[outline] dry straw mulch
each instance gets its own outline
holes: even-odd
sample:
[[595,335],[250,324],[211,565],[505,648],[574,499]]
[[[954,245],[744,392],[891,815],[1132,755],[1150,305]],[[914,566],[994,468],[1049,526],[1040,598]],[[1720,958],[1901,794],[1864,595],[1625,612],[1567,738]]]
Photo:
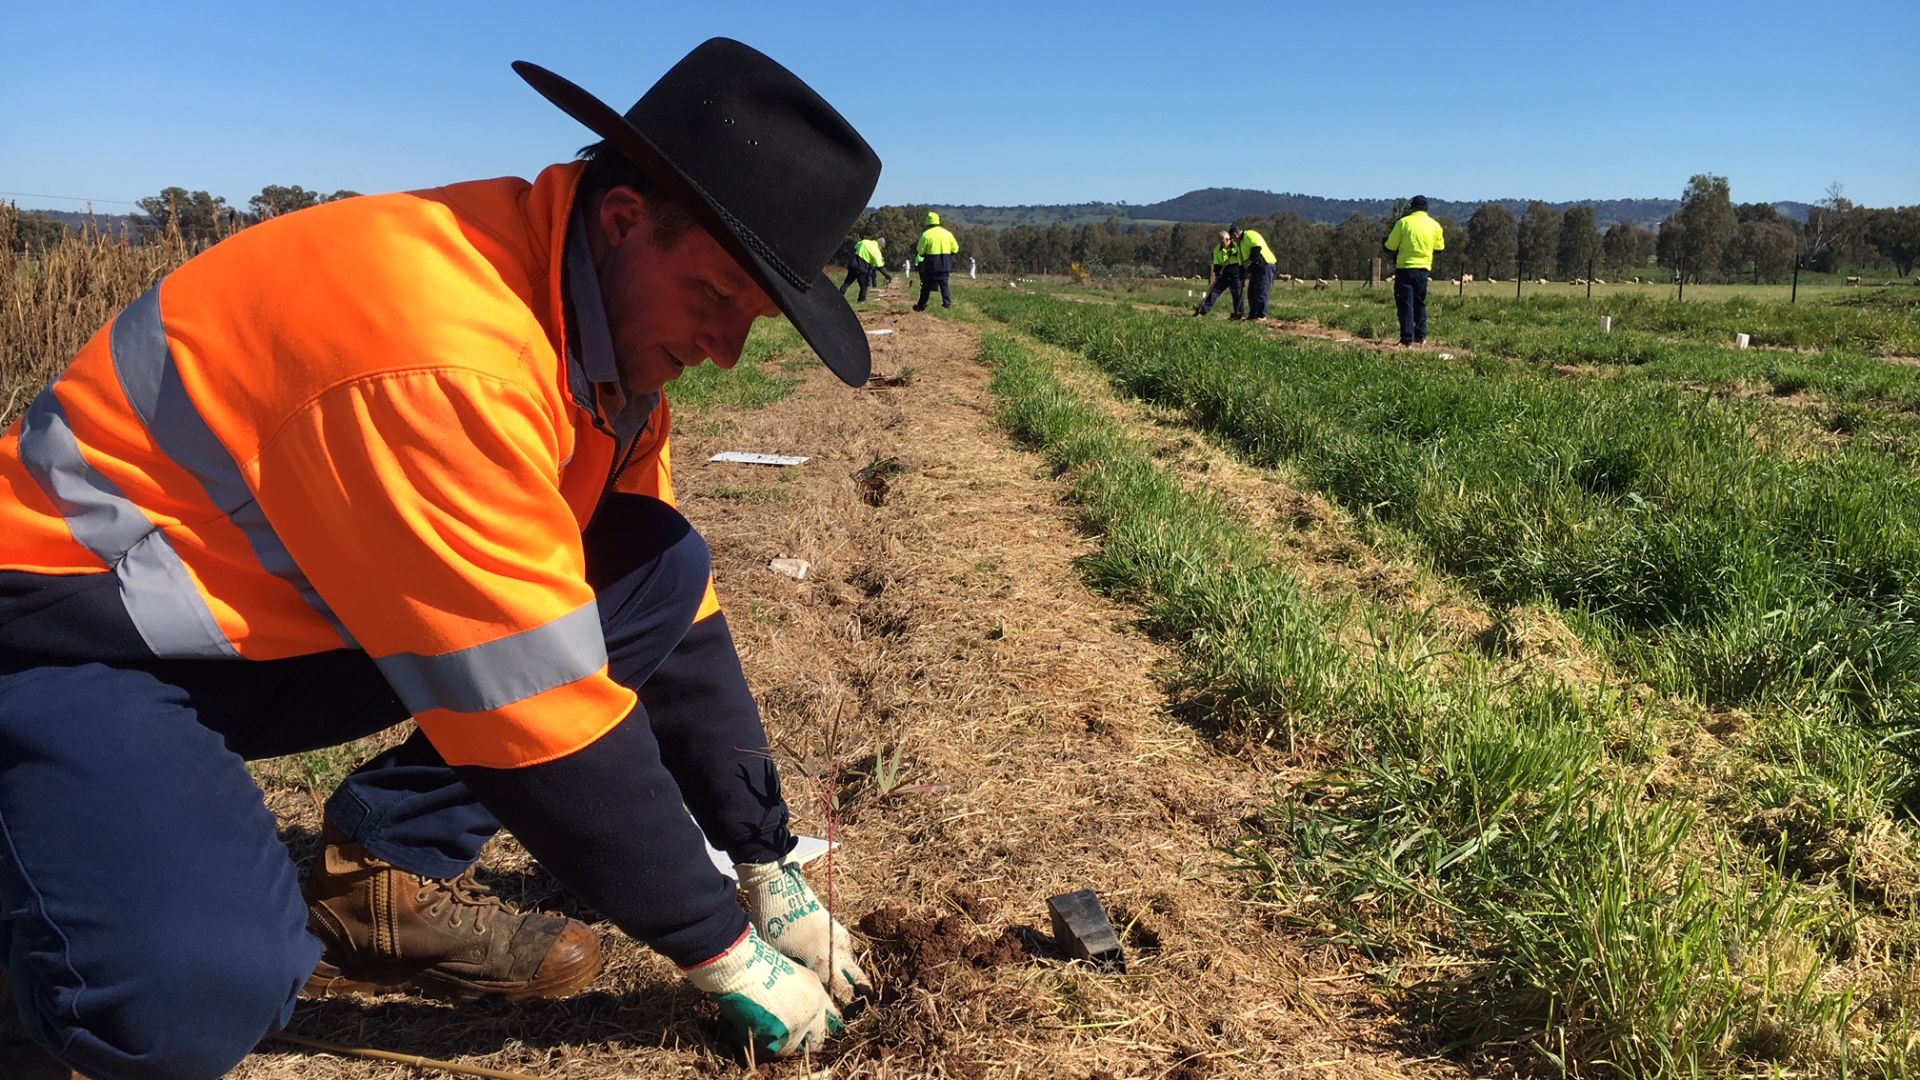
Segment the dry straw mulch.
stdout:
[[[797,1078],[830,1064],[833,1077],[1218,1077],[1452,1075],[1452,1068],[1416,1056],[1337,957],[1302,950],[1270,911],[1240,901],[1220,850],[1285,773],[1261,752],[1225,749],[1165,714],[1161,649],[1130,628],[1131,612],[1085,590],[1072,561],[1089,549],[1056,482],[998,433],[973,331],[965,324],[904,312],[896,299],[865,321],[897,332],[874,338],[876,372],[911,377],[893,389],[849,391],[811,367],[793,398],[759,412],[687,418],[675,447],[683,508],[713,545],[721,595],[786,771],[789,797],[804,830],[822,832],[828,797],[853,810],[840,824],[830,887],[844,922],[863,927],[884,994],[818,1062],[759,1065],[759,1074]],[[716,1018],[665,963],[603,924],[611,967],[589,994],[569,1002],[453,1008],[407,999],[306,1004],[291,1027],[298,1035],[562,1078],[744,1075],[748,1067],[723,1047]],[[1127,975],[1098,974],[1061,962],[1050,949],[1045,898],[1081,887],[1096,888],[1124,933],[1131,961]],[[421,1072],[267,1044],[232,1075],[247,1080],[415,1077]],[[487,855],[486,878],[506,896],[588,918],[505,837]],[[270,790],[298,854],[308,851],[317,818],[311,793]],[[705,461],[720,449],[812,454],[809,464],[785,471]],[[880,506],[870,505],[852,474],[888,457],[899,461]],[[880,798],[874,755],[903,769],[898,789]],[[800,583],[767,569],[780,556],[811,562]],[[815,887],[828,890],[827,867],[815,864]]]

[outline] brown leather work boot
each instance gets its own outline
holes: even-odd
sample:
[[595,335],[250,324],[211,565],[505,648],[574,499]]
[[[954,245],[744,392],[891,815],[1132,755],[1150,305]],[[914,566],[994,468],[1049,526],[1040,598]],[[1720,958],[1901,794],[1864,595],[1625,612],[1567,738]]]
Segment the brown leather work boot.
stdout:
[[597,935],[583,923],[554,914],[515,911],[474,881],[472,869],[451,881],[426,878],[395,868],[328,825],[322,833],[323,849],[307,876],[308,927],[323,942],[323,957],[304,989],[308,995],[414,992],[458,1002],[492,996],[508,1000],[566,997],[585,989],[603,968]]

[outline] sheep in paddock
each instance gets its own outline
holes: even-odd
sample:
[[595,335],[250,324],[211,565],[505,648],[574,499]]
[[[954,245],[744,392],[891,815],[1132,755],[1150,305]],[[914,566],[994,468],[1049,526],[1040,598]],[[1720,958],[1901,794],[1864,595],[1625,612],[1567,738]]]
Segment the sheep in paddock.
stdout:
[[1472,283],[1476,280],[1473,274],[1467,273],[1469,274],[1462,274],[1458,280],[1462,283]]
[[1316,279],[1314,286],[1314,291],[1326,291],[1329,287],[1328,281],[1324,279]]
[[1857,276],[1850,276],[1845,279],[1845,284],[1849,286],[1859,286],[1861,282],[1861,278]]

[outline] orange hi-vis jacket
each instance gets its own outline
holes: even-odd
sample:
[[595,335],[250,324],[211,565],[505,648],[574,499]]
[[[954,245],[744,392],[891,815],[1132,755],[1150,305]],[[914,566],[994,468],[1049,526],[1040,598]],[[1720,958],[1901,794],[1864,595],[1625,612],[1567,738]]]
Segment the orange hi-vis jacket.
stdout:
[[[243,230],[177,269],[103,328],[0,441],[0,568],[52,575],[115,575],[121,603],[154,656],[266,660],[353,647],[367,652],[448,763],[512,768],[549,762],[590,744],[628,715],[636,696],[608,677],[604,637],[585,570],[581,534],[604,494],[615,487],[673,502],[665,396],[625,457],[570,384],[562,266],[580,164],[550,166],[532,183],[514,177],[333,203]],[[710,586],[700,618],[717,610]]]

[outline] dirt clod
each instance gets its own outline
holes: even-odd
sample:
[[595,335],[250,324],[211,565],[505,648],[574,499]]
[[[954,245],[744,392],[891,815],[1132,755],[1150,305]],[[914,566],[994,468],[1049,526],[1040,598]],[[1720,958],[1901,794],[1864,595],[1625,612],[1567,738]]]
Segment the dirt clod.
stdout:
[[972,969],[985,969],[1022,962],[1028,955],[1020,934],[1010,927],[996,934],[973,930],[968,918],[954,913],[933,918],[911,914],[895,907],[884,907],[861,919],[860,930],[876,942],[876,951],[888,955],[897,968],[897,980],[912,984],[935,985],[961,966]]
[[1167,1080],[1201,1080],[1211,1074],[1211,1064],[1204,1051],[1185,1045],[1174,1048],[1169,1056],[1174,1065],[1167,1074]]
[[949,899],[967,917],[977,923],[986,922],[993,913],[993,908],[970,890],[956,889],[948,894]]

